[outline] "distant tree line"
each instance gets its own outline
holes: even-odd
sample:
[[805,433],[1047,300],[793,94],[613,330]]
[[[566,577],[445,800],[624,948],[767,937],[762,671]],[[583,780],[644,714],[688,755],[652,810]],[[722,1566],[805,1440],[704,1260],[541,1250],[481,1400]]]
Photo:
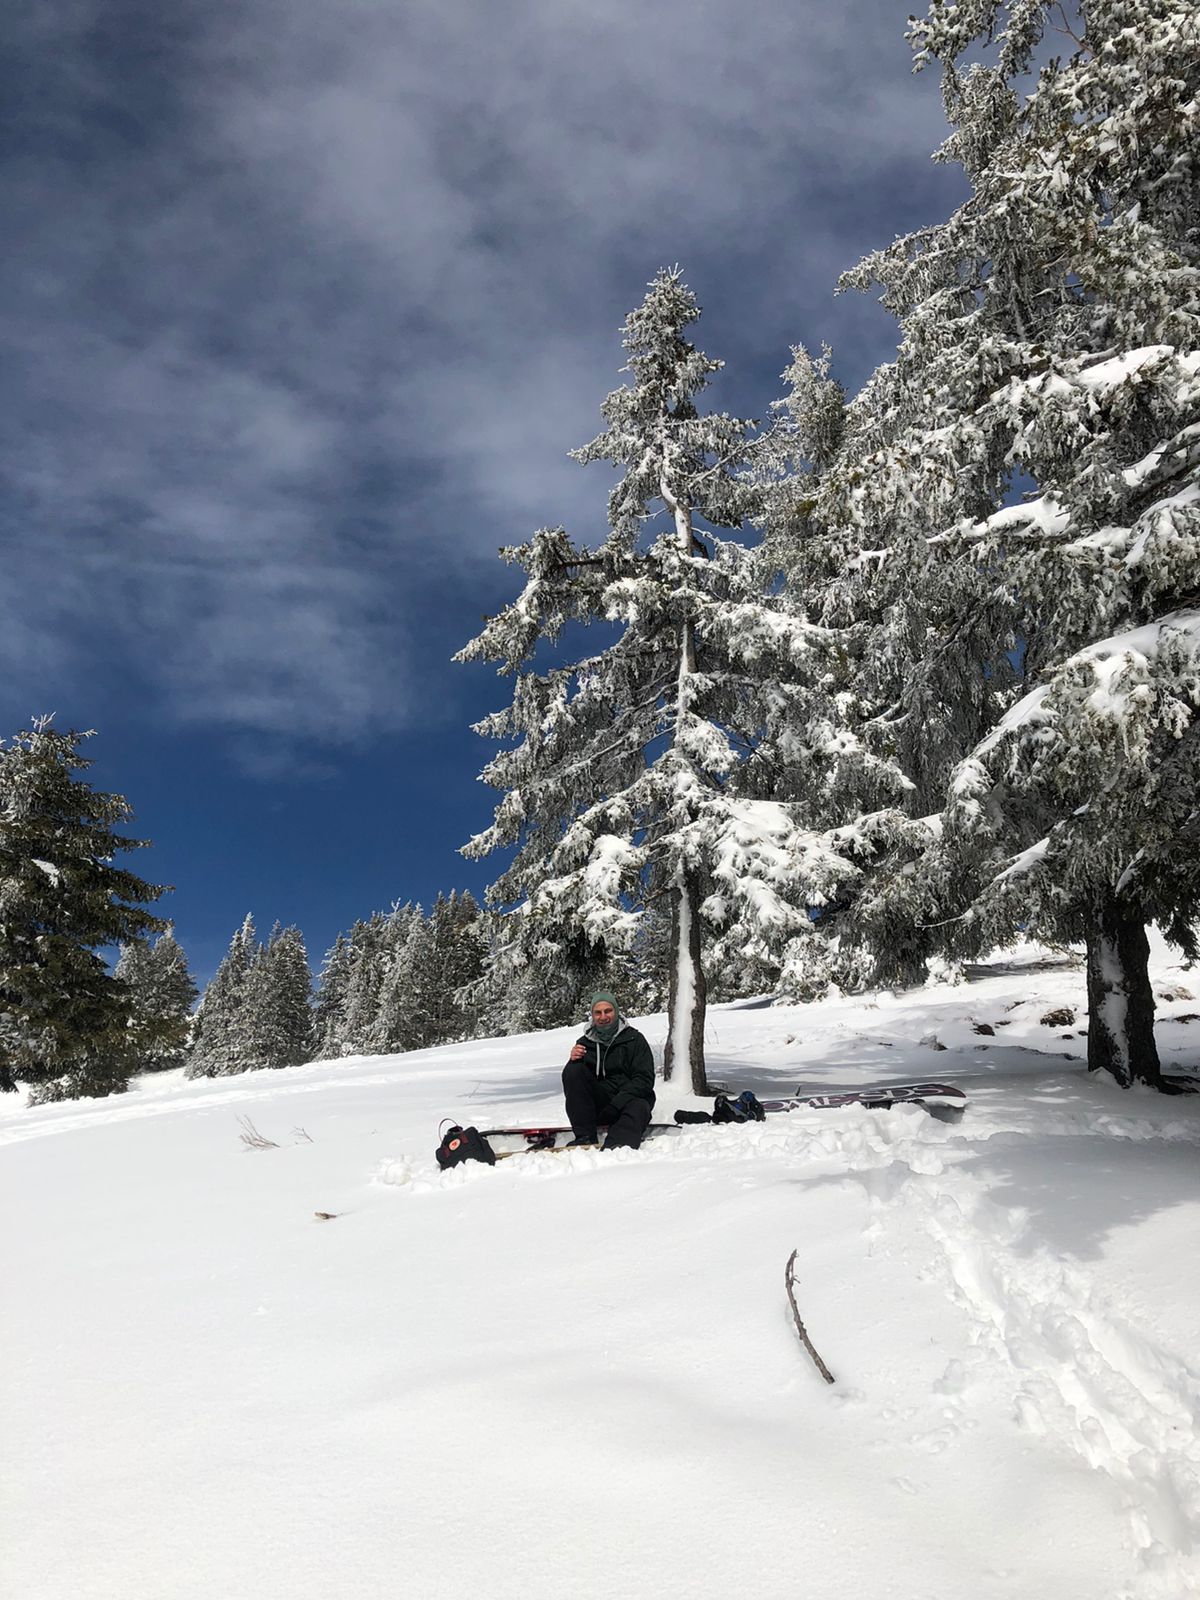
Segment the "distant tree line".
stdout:
[[146,845],[115,831],[133,813],[124,797],[95,790],[81,775],[89,765],[80,748],[90,735],[57,731],[44,719],[0,746],[0,1088],[29,1084],[33,1103],[123,1091],[134,1074],[183,1068],[187,1077],[222,1076],[356,1055],[404,1052],[452,1042],[553,1026],[579,1016],[590,987],[618,985],[629,1012],[659,1009],[663,1003],[665,928],[650,915],[632,949],[603,961],[587,944],[551,969],[519,971],[496,955],[507,936],[506,919],[480,907],[470,893],[439,894],[429,911],[411,902],[372,915],[336,938],[314,982],[301,930],[276,924],[263,942],[250,915],[242,921],[202,997],[171,925],[143,908],[165,891],[113,863],[119,855]]
[[[516,971],[499,954],[508,936],[505,918],[481,907],[469,892],[439,894],[429,911],[409,902],[359,921],[335,939],[314,982],[299,929],[275,927],[265,945],[259,941],[252,917],[246,917],[206,990],[194,1017],[186,1066],[187,1077],[216,1076],[349,1056],[400,1053],[469,1039],[540,1030],[581,1018],[590,991],[615,986],[629,1015],[661,1010],[666,994],[664,956],[667,928],[650,918],[633,948],[604,959],[588,947],[547,969]],[[762,979],[761,969],[745,963],[734,966],[716,991],[721,999],[753,992],[746,978]]]
[[[352,1055],[400,1052],[567,1020],[574,1013],[580,980],[613,981],[614,970],[591,962],[543,982],[496,980],[493,955],[501,920],[467,893],[440,894],[428,912],[410,902],[360,921],[336,939],[314,984],[302,932],[276,924],[264,943],[247,915],[201,997],[172,926],[146,908],[166,891],[115,863],[147,843],[116,831],[133,813],[125,797],[96,790],[86,780],[85,734],[60,731],[43,718],[0,745],[0,1090],[29,1084],[33,1103],[121,1092],[134,1074],[183,1067],[187,1077],[220,1076]],[[635,992],[651,1006],[659,996],[648,974]],[[620,967],[633,998],[635,962],[627,958]]]
[[197,1010],[187,1077],[220,1076],[258,1068],[275,1068],[350,1055],[401,1052],[473,1037],[476,1021],[471,998],[479,986],[488,956],[488,919],[469,893],[440,895],[427,915],[419,905],[406,904],[355,923],[347,934],[339,934],[314,985],[300,930],[276,926],[265,944],[259,943],[251,916],[238,929]]

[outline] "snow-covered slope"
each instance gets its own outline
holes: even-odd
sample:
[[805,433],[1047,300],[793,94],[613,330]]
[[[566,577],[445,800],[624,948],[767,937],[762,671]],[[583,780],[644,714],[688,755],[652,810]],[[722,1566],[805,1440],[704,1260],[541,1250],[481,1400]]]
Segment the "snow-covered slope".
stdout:
[[[980,970],[968,984],[792,1008],[726,1007],[709,1016],[713,1074],[757,1091],[937,1075],[968,1087],[972,1105],[956,1126],[914,1109],[799,1112],[747,1128],[704,1128],[630,1152],[529,1156],[440,1175],[432,1158],[439,1120],[560,1120],[556,1083],[571,1031],[210,1081],[150,1078],[116,1101],[3,1110],[2,1590],[22,1600],[358,1600],[376,1596],[795,1600],[1000,1600],[1174,1600],[1198,1592],[1200,1319],[1194,1288],[1200,1217],[1200,1098],[1165,1099],[1088,1079],[1077,1027],[1038,1021],[1051,1007],[1080,1003],[1080,972],[1029,952]],[[1200,1070],[1200,981],[1160,956],[1156,971],[1164,1022],[1160,1036],[1170,1069]],[[837,1382],[826,1386],[794,1335],[783,1270],[795,1248],[800,1313]],[[275,1146],[247,1148],[243,1117]]]

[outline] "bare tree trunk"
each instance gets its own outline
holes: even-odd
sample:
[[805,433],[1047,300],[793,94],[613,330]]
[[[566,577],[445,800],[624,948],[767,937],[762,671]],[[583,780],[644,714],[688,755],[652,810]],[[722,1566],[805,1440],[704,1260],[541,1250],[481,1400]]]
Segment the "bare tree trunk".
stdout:
[[704,1054],[704,1031],[706,1007],[706,983],[701,960],[701,936],[698,894],[694,879],[682,873],[672,896],[673,905],[668,1004],[668,1035],[664,1055],[664,1078],[679,1093],[685,1093],[684,1084],[688,1083],[693,1094],[704,1096],[711,1093],[706,1077]]
[[[706,1008],[706,984],[702,964],[700,896],[695,878],[681,863],[674,885],[668,1009],[668,1036],[664,1054],[664,1079],[678,1096],[685,1092],[684,1083],[690,1081],[691,1092],[704,1097],[710,1093],[704,1062],[704,1031]],[[686,614],[680,626],[675,742],[679,739],[679,730],[689,710],[691,680],[698,669],[693,622]],[[691,509],[675,492],[665,469],[660,480],[660,493],[674,521],[680,555],[686,563],[692,558],[694,539]]]
[[1133,906],[1109,894],[1097,909],[1087,936],[1088,1070],[1108,1070],[1124,1088],[1141,1081],[1163,1091],[1171,1087],[1162,1077],[1154,1034],[1154,1000],[1148,972],[1149,947],[1143,914]]
[[[690,1081],[691,1092],[703,1096],[709,1094],[704,1059],[704,1030],[706,1007],[706,983],[702,963],[702,930],[699,908],[700,896],[695,878],[681,863],[672,894],[672,918],[668,1010],[668,1035],[664,1056],[664,1078],[679,1094],[685,1092],[684,1083]],[[690,622],[684,622],[681,632],[678,698],[678,712],[681,719],[687,704],[688,681],[696,668],[693,631]]]

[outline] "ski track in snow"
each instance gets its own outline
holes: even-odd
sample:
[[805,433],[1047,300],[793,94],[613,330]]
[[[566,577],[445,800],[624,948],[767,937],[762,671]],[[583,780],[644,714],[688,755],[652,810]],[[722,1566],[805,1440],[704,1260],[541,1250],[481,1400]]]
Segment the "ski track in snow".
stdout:
[[[1129,1600],[1173,1600],[1197,1590],[1194,1557],[1200,1538],[1200,1448],[1195,1421],[1200,1401],[1198,1374],[1123,1319],[1082,1268],[1056,1260],[1040,1247],[1027,1256],[1020,1251],[1022,1222],[997,1216],[985,1197],[952,1180],[924,1184],[905,1179],[904,1200],[921,1208],[928,1233],[939,1245],[955,1293],[975,1325],[974,1370],[999,1360],[1009,1367],[1014,1415],[1032,1434],[1074,1451],[1091,1467],[1107,1473],[1119,1486],[1137,1559],[1137,1575],[1121,1595]],[[961,1373],[964,1407],[975,1372]],[[915,1177],[920,1171],[897,1155]]]
[[[1200,1545],[1200,1374],[1122,1316],[1083,1265],[1058,1259],[1032,1237],[1024,1214],[996,1206],[977,1182],[954,1168],[961,1133],[905,1133],[890,1141],[876,1128],[846,1143],[847,1168],[860,1174],[873,1206],[875,1239],[926,1237],[935,1242],[952,1295],[974,1324],[970,1363],[952,1362],[939,1386],[946,1397],[941,1426],[922,1441],[931,1449],[943,1449],[950,1435],[968,1425],[972,1388],[994,1384],[997,1363],[1007,1370],[1014,1418],[1052,1448],[1067,1448],[1116,1482],[1126,1514],[1137,1571],[1119,1600],[1174,1600],[1200,1592],[1196,1558]],[[1109,1137],[1140,1140],[1163,1137],[1196,1141],[1184,1124],[1157,1129],[1141,1119],[1107,1117],[1087,1128],[1061,1122],[1053,1131],[1061,1135],[1083,1134],[1101,1125]],[[895,1211],[918,1213],[900,1224]],[[1008,1130],[996,1129],[978,1137],[994,1138]]]
[[[997,1205],[959,1165],[975,1146],[1027,1136],[1031,1117],[1006,1114],[1000,1106],[957,1123],[939,1122],[917,1107],[880,1112],[851,1108],[774,1117],[765,1124],[710,1128],[662,1137],[638,1150],[518,1154],[492,1168],[470,1163],[443,1173],[430,1163],[385,1158],[372,1172],[372,1183],[400,1186],[413,1196],[430,1196],[475,1185],[562,1181],[630,1163],[751,1164],[779,1161],[796,1168],[819,1156],[864,1186],[871,1209],[870,1247],[916,1256],[919,1274],[936,1273],[970,1324],[970,1357],[950,1361],[922,1419],[915,1411],[900,1420],[917,1424],[910,1441],[917,1449],[938,1453],[975,1424],[973,1399],[995,1389],[999,1369],[1013,1420],[1045,1448],[1072,1453],[1114,1482],[1127,1519],[1135,1572],[1115,1600],[1177,1600],[1200,1593],[1200,1374],[1121,1313],[1083,1264],[1056,1257],[1032,1235],[1025,1213]],[[1199,1144],[1200,1128],[1182,1121],[1157,1124],[1146,1117],[1050,1114],[1036,1124],[1042,1136]],[[926,1241],[924,1262],[913,1241]]]

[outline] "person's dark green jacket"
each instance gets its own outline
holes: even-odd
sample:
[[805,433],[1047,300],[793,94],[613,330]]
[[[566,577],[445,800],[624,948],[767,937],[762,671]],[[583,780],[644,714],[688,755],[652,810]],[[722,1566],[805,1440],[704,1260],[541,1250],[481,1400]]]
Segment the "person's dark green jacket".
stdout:
[[654,1086],[655,1069],[651,1047],[643,1035],[623,1020],[612,1042],[605,1045],[591,1026],[577,1041],[584,1046],[587,1060],[596,1067],[598,1077],[605,1085],[611,1105],[620,1111],[629,1100],[637,1098],[646,1099],[653,1105],[655,1099]]

